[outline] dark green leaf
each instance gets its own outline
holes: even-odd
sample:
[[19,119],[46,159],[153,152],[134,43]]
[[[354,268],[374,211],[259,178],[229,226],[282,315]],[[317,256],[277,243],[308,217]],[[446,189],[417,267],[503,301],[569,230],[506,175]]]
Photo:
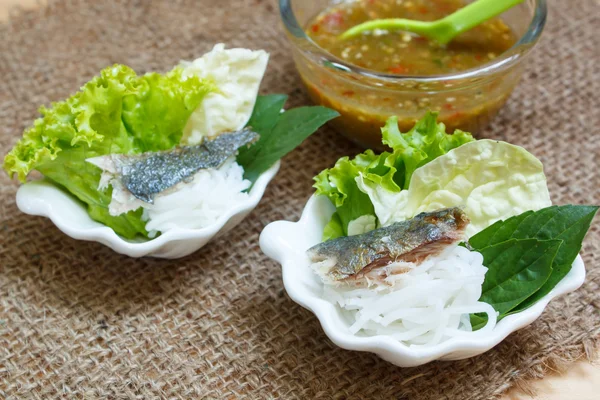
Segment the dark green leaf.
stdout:
[[258,96],[252,115],[247,125],[252,128],[252,130],[260,135],[259,141],[252,146],[241,148],[236,161],[242,166],[249,165],[254,158],[264,142],[269,138],[273,128],[279,119],[282,110],[287,99],[287,95],[276,94],[271,95]]
[[489,304],[500,314],[499,318],[503,317],[518,305],[541,288],[551,275],[552,271],[552,263],[558,251],[559,247],[563,244],[563,240],[511,239],[504,242],[492,245],[480,250],[484,260],[483,264],[488,268],[482,288],[482,294],[480,300]]
[[289,96],[281,94],[273,94],[271,95],[264,95],[258,96],[252,115],[247,125],[253,128],[258,133],[272,130],[276,123]]
[[[336,111],[320,106],[294,108],[279,115],[277,121],[270,132],[257,132],[261,135],[261,139],[250,148],[252,152],[252,159],[245,155],[241,158],[237,159],[244,168],[245,172],[244,177],[252,182],[256,181],[260,174],[267,170],[277,161],[294,149],[319,128],[328,121],[339,115]],[[265,113],[262,118],[268,118]]]
[[517,228],[523,221],[526,218],[531,215],[535,211],[528,211],[519,215],[518,215],[505,220],[498,221],[470,238],[469,241],[469,245],[474,249],[482,249],[488,246],[506,241],[510,239]]
[[564,240],[564,244],[560,248],[554,260],[552,267],[552,274],[544,285],[529,298],[515,308],[515,312],[521,311],[529,307],[549,293],[556,285],[570,270],[574,260],[580,250],[585,235],[598,208],[594,206],[563,205],[565,206],[552,206],[535,212],[530,211],[503,221],[499,221],[471,238],[468,243],[476,250],[512,239]]
[[472,328],[473,332],[482,328],[486,325],[488,320],[487,315],[488,314],[471,314],[470,317],[470,321]]
[[[529,307],[534,304],[547,294],[570,272],[573,262],[581,249],[583,240],[599,207],[593,206],[561,206],[557,214],[551,220],[547,221],[544,225],[534,236],[541,238],[548,237],[553,237],[564,241],[553,263],[553,273],[543,287],[519,306],[515,311],[520,311]],[[529,232],[528,234],[533,237],[533,232]],[[561,232],[558,235],[554,236],[557,232]],[[517,234],[521,234],[520,229]]]

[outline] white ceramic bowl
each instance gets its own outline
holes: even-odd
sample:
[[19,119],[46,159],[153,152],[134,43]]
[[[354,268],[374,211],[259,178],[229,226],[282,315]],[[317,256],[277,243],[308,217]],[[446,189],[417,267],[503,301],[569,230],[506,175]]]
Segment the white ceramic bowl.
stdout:
[[213,238],[222,235],[237,225],[257,206],[263,195],[268,184],[280,169],[279,161],[260,176],[252,188],[248,199],[222,215],[213,225],[200,229],[172,229],[152,240],[127,240],[117,235],[113,229],[91,219],[85,209],[83,204],[76,200],[73,196],[45,180],[26,183],[19,188],[16,198],[18,208],[23,212],[28,214],[48,217],[62,232],[75,239],[100,242],[117,252],[132,257],[139,257],[148,256],[173,259],[183,257],[197,251]]
[[496,325],[491,334],[483,336],[475,332],[467,337],[456,337],[430,347],[410,347],[388,336],[382,335],[366,337],[350,334],[348,321],[343,316],[340,308],[321,298],[323,284],[309,266],[309,261],[305,253],[308,248],[320,242],[324,226],[329,220],[334,211],[333,205],[323,196],[312,196],[306,205],[299,223],[280,221],[269,224],[260,235],[260,246],[264,253],[282,265],[284,286],[292,300],[311,311],[316,315],[328,337],[337,345],[345,349],[371,352],[398,366],[409,367],[421,365],[434,360],[456,360],[476,356],[492,348],[513,332],[530,324],[540,316],[550,300],[560,295],[576,290],[585,280],[585,269],[581,256],[577,257],[570,272],[550,293],[529,309],[505,318]]

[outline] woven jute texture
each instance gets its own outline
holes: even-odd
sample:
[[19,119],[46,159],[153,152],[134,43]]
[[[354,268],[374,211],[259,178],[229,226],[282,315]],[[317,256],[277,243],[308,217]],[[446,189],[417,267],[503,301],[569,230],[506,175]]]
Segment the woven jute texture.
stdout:
[[[494,399],[512,386],[593,353],[600,334],[600,234],[597,222],[587,237],[583,251],[588,273],[585,285],[576,292],[552,302],[538,322],[508,337],[503,343],[482,356],[458,362],[437,362],[418,368],[399,369],[371,354],[340,350],[327,339],[314,316],[290,300],[283,290],[280,267],[260,253],[257,236],[267,223],[280,219],[296,220],[311,191],[311,177],[343,155],[355,153],[358,149],[325,128],[284,159],[282,168],[257,209],[227,237],[214,241],[199,252],[182,260],[131,259],[116,254],[102,245],[71,240],[45,219],[21,214],[15,206],[16,184],[0,173],[0,398],[95,398],[118,399],[256,398],[313,399],[346,398],[469,399]],[[64,98],[108,64],[125,63],[142,73],[151,70],[165,71],[180,60],[198,57],[219,41],[231,46],[267,49],[272,57],[262,90],[291,94],[289,107],[308,103],[295,72],[273,0],[81,1],[51,0],[48,7],[15,15],[0,28],[0,153],[5,154],[36,116],[37,106]],[[552,1],[547,33],[529,63],[523,82],[484,136],[505,140],[526,147],[544,162],[554,203],[600,204],[600,56],[597,35],[600,24],[600,5],[594,0]]]

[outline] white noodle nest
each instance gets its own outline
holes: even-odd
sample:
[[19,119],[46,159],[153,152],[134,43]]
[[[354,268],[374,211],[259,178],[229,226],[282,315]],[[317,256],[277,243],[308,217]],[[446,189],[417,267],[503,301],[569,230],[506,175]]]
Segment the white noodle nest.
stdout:
[[457,246],[446,250],[441,256],[430,258],[419,265],[407,263],[398,263],[392,267],[407,270],[407,272],[388,277],[384,283],[358,288],[345,285],[324,285],[324,298],[345,310],[351,324],[349,328],[352,333],[365,336],[386,335],[412,346],[431,346],[453,337],[473,334],[469,317],[470,313],[487,313],[489,322],[478,331],[478,335],[483,335],[493,329],[496,323],[497,313],[489,304],[479,301],[482,291],[482,286],[487,269],[483,264],[483,258],[480,253],[470,251],[463,247]]
[[181,182],[168,190],[155,196],[153,204],[144,203],[143,220],[147,221],[146,228],[150,237],[154,237],[159,232],[164,233],[173,228],[198,229],[206,227],[216,222],[220,216],[238,204],[247,201],[249,194],[245,191],[251,187],[251,182],[243,178],[244,170],[240,165],[235,162],[235,158],[231,157],[220,167],[216,169],[203,169],[196,173],[189,182]]

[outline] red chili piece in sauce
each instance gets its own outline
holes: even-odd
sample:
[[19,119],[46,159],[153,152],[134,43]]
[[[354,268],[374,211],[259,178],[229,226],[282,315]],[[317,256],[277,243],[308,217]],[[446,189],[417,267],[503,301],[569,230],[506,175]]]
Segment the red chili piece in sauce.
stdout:
[[407,66],[400,64],[397,65],[389,68],[389,72],[391,72],[397,74],[402,74],[407,73],[409,72],[409,68]]

